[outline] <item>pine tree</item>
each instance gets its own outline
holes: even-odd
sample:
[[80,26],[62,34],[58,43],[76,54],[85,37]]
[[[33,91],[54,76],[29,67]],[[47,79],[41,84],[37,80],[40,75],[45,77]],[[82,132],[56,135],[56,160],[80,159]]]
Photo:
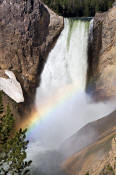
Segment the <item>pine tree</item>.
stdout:
[[14,129],[15,123],[14,116],[13,116],[9,107],[8,105],[7,108],[6,112],[4,112],[4,108],[2,102],[2,96],[0,92],[0,175],[24,175],[29,174],[28,166],[29,167],[31,163],[31,161],[25,161],[26,157],[26,151],[28,143],[28,141],[25,141],[26,137],[26,131],[28,130],[23,130],[21,129],[17,132],[14,135]]
[[94,16],[97,11],[105,11],[113,5],[111,4],[115,1],[113,0],[42,0],[42,1],[57,13],[66,17],[85,16]]

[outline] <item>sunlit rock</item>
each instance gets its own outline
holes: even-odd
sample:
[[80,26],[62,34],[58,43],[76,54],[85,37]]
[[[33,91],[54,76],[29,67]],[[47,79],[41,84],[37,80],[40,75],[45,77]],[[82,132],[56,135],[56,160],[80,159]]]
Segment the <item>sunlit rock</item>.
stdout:
[[20,83],[17,81],[15,76],[13,72],[8,70],[5,70],[5,74],[10,78],[6,79],[8,78],[4,78],[0,77],[0,90],[4,90],[2,91],[9,96],[11,98],[18,103],[23,102],[24,102],[24,99],[22,89]]

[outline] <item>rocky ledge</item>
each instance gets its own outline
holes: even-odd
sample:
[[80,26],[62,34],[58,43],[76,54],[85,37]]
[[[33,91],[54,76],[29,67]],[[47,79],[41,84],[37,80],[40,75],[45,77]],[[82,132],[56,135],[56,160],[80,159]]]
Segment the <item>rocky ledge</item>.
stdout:
[[114,2],[114,6],[108,12],[102,13],[98,13],[96,14],[94,19],[93,34],[93,40],[91,44],[90,42],[89,49],[89,62],[88,81],[88,86],[87,91],[90,92],[92,91],[92,95],[94,96],[96,100],[107,99],[116,96],[116,6]]
[[[39,83],[39,79],[41,71],[46,59],[47,55],[54,44],[63,27],[63,18],[57,15],[49,9],[42,3],[38,0],[19,0],[21,1],[13,0],[0,0],[0,77],[2,77],[2,72],[6,69],[12,71],[15,75],[17,79],[20,83],[22,87],[25,101],[24,103],[18,105],[17,112],[23,113],[27,106],[29,107],[33,103],[36,90]],[[10,102],[11,104],[10,98],[5,97],[6,102]]]

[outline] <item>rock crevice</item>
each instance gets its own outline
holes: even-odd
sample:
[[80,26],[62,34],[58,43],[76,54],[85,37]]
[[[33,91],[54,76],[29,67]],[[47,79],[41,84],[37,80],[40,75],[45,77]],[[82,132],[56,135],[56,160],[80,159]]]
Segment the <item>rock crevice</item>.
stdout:
[[97,13],[95,16],[94,20],[93,35],[93,39],[92,43],[90,43],[89,47],[89,51],[88,56],[89,54],[89,61],[88,59],[89,64],[88,73],[88,85],[87,90],[88,92],[92,92],[92,94],[97,100],[106,99],[116,96],[116,68],[115,70],[116,64],[116,7],[114,3],[113,9],[112,7],[108,12],[102,13]]

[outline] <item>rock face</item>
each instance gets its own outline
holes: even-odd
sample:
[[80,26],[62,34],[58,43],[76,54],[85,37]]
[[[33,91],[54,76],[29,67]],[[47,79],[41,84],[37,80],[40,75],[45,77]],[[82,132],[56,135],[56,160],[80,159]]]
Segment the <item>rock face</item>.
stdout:
[[[33,104],[34,97],[36,90],[36,88],[39,82],[39,77],[46,59],[47,55],[54,44],[63,27],[63,18],[58,16],[50,10],[42,3],[38,0],[23,0],[19,1],[15,0],[0,0],[0,72],[4,71],[5,69],[13,71],[17,79],[21,84],[23,90],[25,102],[19,105],[18,109],[21,113],[28,105],[29,110],[29,104]],[[0,78],[2,75],[0,73]]]
[[116,96],[116,7],[114,2],[114,6],[108,12],[102,13],[98,13],[96,14],[94,19],[93,36],[93,40],[89,47],[89,57],[88,86],[87,91],[91,91],[92,89],[92,94],[97,100],[102,99],[107,99],[113,96]]
[[103,118],[96,121],[90,123],[86,125],[77,132],[70,137],[68,139],[64,141],[60,148],[60,152],[63,154],[65,159],[69,158],[73,155],[74,155],[78,152],[82,150],[89,145],[95,142],[99,139],[104,135],[104,133],[108,135],[108,133],[110,134],[111,129],[115,127],[116,125],[116,110],[114,113],[113,111],[110,115],[103,117]]
[[87,148],[71,157],[64,165],[64,168],[68,175],[115,175],[116,171],[116,158],[115,160],[116,152],[116,140],[115,136],[116,132],[116,127],[112,129],[110,134],[104,136],[106,137],[102,137],[102,139],[98,140],[96,143],[89,146]]

